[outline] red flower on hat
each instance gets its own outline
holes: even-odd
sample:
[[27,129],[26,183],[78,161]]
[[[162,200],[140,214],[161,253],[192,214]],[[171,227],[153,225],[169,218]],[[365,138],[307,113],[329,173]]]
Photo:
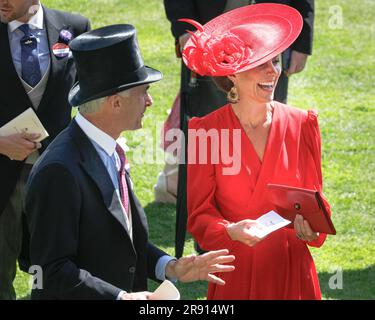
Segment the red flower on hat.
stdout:
[[195,21],[190,19],[180,19],[179,21],[187,22],[193,25],[199,30],[194,33],[188,32],[192,34],[191,39],[192,45],[185,47],[183,52],[183,56],[188,65],[189,68],[200,75],[217,76],[232,74],[248,64],[253,53],[250,47],[247,45],[237,36],[228,31],[228,32],[216,36],[205,33],[202,25]]

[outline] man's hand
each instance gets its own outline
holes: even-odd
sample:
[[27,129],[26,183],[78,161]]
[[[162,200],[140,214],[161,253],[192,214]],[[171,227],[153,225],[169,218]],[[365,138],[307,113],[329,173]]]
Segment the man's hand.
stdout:
[[41,134],[18,133],[20,134],[16,134],[4,137],[0,137],[0,153],[7,156],[12,160],[16,160],[21,161],[25,160],[31,153],[40,148],[41,148],[41,143],[34,141],[39,138]]
[[285,71],[286,76],[289,76],[293,74],[301,72],[304,68],[306,64],[308,56],[309,55],[296,51],[292,50],[291,55],[291,57],[289,69]]
[[259,223],[254,220],[249,219],[245,219],[236,223],[233,223],[227,226],[227,232],[230,238],[235,241],[239,241],[251,247],[254,246],[264,238],[261,239],[255,236],[251,235],[250,228],[253,227],[261,229],[262,227]]
[[148,300],[152,293],[147,291],[142,292],[126,293],[122,293],[121,300]]
[[182,35],[179,38],[179,43],[181,52],[182,52],[186,43],[189,39],[192,36],[188,33],[186,33]]
[[302,215],[296,215],[294,222],[294,228],[296,232],[296,235],[298,239],[303,240],[309,242],[316,240],[318,237],[318,233],[314,232],[311,228],[307,220],[304,219]]
[[212,274],[218,272],[232,272],[236,267],[229,265],[223,265],[223,264],[232,262],[236,258],[232,255],[228,255],[229,251],[226,249],[223,250],[211,251],[199,256],[194,255],[183,257],[177,260],[173,260],[168,263],[166,269],[166,276],[169,278],[176,278],[180,281],[185,282],[192,282],[194,281],[203,280],[217,284],[224,285],[226,282]]

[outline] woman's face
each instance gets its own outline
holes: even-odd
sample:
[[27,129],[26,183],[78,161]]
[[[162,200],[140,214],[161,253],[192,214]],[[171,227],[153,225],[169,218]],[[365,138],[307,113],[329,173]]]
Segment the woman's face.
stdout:
[[234,83],[238,91],[239,99],[246,101],[252,101],[260,103],[267,103],[273,100],[274,91],[279,77],[281,73],[281,55],[280,55],[257,67],[234,75],[228,76],[230,80]]

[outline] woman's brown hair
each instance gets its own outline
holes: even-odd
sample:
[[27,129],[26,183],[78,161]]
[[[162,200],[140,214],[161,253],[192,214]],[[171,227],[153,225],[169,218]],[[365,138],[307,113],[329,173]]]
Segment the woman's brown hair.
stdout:
[[234,85],[232,81],[227,77],[225,76],[218,76],[216,77],[212,77],[213,80],[215,84],[219,89],[227,94],[232,88]]

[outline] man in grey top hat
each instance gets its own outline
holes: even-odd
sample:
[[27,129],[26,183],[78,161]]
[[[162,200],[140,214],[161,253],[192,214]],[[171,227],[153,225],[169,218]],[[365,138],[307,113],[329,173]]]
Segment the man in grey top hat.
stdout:
[[143,115],[152,104],[152,98],[148,92],[149,84],[163,78],[160,72],[144,65],[137,42],[135,28],[130,25],[115,25],[98,29],[82,35],[71,42],[70,47],[76,62],[79,82],[72,88],[69,98],[71,104],[79,107],[79,112],[68,128],[57,137],[34,167],[29,180],[26,201],[26,213],[30,235],[30,264],[40,266],[43,272],[43,289],[33,289],[32,299],[147,299],[151,296],[147,289],[147,278],[161,281],[167,278],[183,281],[207,280],[220,284],[225,282],[212,273],[233,271],[234,267],[224,264],[232,262],[234,257],[229,255],[227,250],[214,251],[198,257],[192,256],[176,260],[149,242],[146,216],[133,191],[124,151],[117,141],[122,131],[141,128]]

